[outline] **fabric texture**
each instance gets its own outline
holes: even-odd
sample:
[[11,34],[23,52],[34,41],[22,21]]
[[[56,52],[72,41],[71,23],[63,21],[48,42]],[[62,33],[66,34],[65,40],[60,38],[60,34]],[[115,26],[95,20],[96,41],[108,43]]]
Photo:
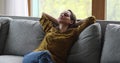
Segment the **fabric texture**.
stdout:
[[19,55],[24,55],[34,50],[39,44],[42,40],[44,36],[44,33],[40,24],[39,25],[39,21],[28,20],[14,19],[14,20],[10,22],[10,25],[8,39],[7,40],[5,49],[4,54],[8,54]]
[[101,62],[102,63],[120,63],[120,24],[108,24],[106,28],[105,35],[105,40],[102,53]]
[[0,55],[0,63],[22,63],[23,57],[24,56],[20,56],[10,55]]
[[0,31],[1,29],[1,22],[0,24]]
[[53,63],[53,60],[52,60],[50,52],[46,50],[42,51],[34,52],[32,52],[24,56],[23,61],[23,63]]
[[56,63],[66,63],[67,61],[68,52],[69,52],[72,46],[77,39],[79,35],[79,33],[83,30],[88,26],[94,23],[95,22],[95,18],[93,17],[88,17],[85,21],[84,23],[79,26],[75,28],[70,28],[65,32],[60,32],[59,29],[58,29],[54,27],[53,26],[51,21],[44,15],[43,14],[41,20],[40,18],[40,23],[43,27],[43,29],[46,34],[41,44],[40,45],[35,51],[48,50],[50,51],[55,62]]
[[71,50],[70,54],[69,52],[68,63],[100,63],[100,58],[101,54],[100,56],[101,44],[101,27],[99,23],[94,23],[96,24],[93,24],[89,26],[84,30],[83,30],[79,36],[79,38],[76,43],[75,43],[71,49]]
[[0,54],[3,54],[3,52],[5,45],[8,34],[9,28],[9,22],[13,19],[6,17],[0,17]]

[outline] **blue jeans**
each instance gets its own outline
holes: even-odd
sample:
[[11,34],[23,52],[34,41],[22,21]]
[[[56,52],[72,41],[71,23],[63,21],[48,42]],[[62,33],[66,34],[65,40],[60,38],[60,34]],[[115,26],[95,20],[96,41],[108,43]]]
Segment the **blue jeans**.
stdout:
[[51,58],[51,53],[50,55],[49,51],[46,50],[44,51],[32,52],[24,56],[23,61],[23,63],[53,63],[52,59]]

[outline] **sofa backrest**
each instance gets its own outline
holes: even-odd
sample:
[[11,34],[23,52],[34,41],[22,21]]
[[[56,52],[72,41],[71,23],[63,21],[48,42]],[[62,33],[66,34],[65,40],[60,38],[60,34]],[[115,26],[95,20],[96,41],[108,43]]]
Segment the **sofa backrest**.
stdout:
[[120,24],[120,21],[113,21],[101,20],[97,20],[98,24],[99,22],[101,26],[101,32],[102,30],[101,34],[102,32],[101,44],[102,42],[102,46],[103,48],[105,34],[107,24],[113,23],[114,24]]
[[[104,37],[105,33],[106,25],[110,23],[115,23],[120,24],[120,22],[118,21],[111,21],[101,20],[97,20],[98,23],[100,23],[102,32],[102,39],[101,37],[102,44],[104,44]],[[13,19],[20,19],[25,20],[23,19],[27,20],[30,20],[39,21],[40,17],[31,17],[19,16],[0,16],[1,17],[9,17]],[[103,46],[104,45],[102,45],[102,46]]]
[[30,20],[39,21],[40,18],[38,17],[33,17],[21,16],[0,16],[1,17],[9,17],[13,19],[25,19]]

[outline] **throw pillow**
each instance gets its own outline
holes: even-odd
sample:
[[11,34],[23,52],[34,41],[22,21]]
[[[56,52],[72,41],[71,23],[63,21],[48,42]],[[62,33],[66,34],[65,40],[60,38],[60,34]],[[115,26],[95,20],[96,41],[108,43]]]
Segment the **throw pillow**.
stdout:
[[44,33],[40,24],[39,25],[39,21],[28,20],[18,19],[14,19],[14,20],[10,22],[9,34],[5,49],[4,54],[8,54],[19,55],[24,55],[32,51],[37,47],[38,47],[38,46],[43,38],[44,37]]
[[100,42],[101,38],[101,28],[99,23],[94,23],[96,24],[93,24],[89,26],[85,29],[83,30],[79,36],[79,37],[78,41],[74,44],[69,55],[68,59],[68,63],[99,63],[100,61],[100,52],[101,46],[100,48],[101,44],[101,40]]
[[105,36],[105,40],[102,53],[101,62],[102,63],[120,63],[120,24],[108,24],[106,29]]
[[8,17],[0,17],[0,25],[1,23],[0,30],[0,54],[4,53],[3,52],[6,41],[8,35],[9,27],[9,21],[12,19]]

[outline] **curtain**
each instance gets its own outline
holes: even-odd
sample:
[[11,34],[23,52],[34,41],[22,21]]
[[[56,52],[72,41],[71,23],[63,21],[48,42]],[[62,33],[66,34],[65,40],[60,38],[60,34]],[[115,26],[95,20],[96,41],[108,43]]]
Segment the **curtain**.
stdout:
[[5,11],[5,3],[4,5],[5,1],[6,0],[0,0],[0,15],[1,15],[5,14],[4,9]]
[[0,13],[2,13],[2,15],[15,16],[28,16],[28,0],[2,0],[4,1],[1,0],[0,3],[1,1],[2,5],[0,8],[2,8],[2,12],[1,10]]

